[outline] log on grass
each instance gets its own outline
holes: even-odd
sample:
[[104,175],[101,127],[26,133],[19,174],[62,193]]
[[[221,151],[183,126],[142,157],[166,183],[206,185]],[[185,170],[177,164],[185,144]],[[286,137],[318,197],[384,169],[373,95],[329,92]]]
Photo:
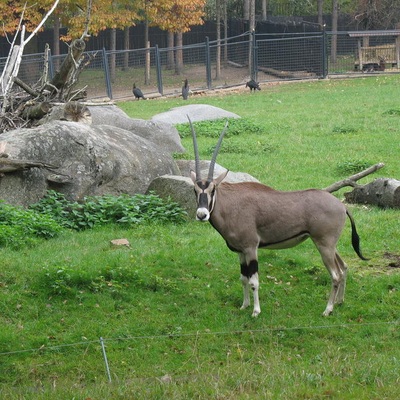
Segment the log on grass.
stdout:
[[350,192],[344,194],[345,198],[349,203],[366,204],[375,205],[384,208],[400,208],[400,181],[392,178],[378,178],[368,184],[356,187]]
[[51,108],[51,106],[49,102],[41,102],[27,107],[25,107],[22,113],[22,117],[26,119],[40,119],[45,115],[48,113]]

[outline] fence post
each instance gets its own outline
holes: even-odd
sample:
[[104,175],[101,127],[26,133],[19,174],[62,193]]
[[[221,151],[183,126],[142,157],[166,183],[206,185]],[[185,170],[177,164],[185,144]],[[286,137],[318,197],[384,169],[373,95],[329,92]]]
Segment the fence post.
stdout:
[[155,56],[156,70],[157,78],[158,90],[161,95],[163,95],[163,86],[162,75],[161,64],[159,48],[157,44],[155,46]]
[[108,362],[107,356],[104,344],[104,341],[102,337],[100,337],[100,342],[102,350],[102,352],[106,368],[107,376],[108,376],[108,380],[110,383],[112,382],[111,375]]
[[51,53],[51,49],[49,47],[47,50],[48,69],[50,79],[53,79],[54,75],[54,70],[53,57]]
[[105,77],[106,85],[107,95],[110,99],[114,98],[112,96],[112,92],[111,79],[109,69],[107,54],[105,49],[103,46],[102,53],[103,57],[103,61]]
[[210,89],[211,89],[212,84],[211,73],[211,64],[210,49],[209,38],[207,35],[205,43],[205,52],[206,70],[207,88]]
[[322,74],[323,79],[325,79],[327,77],[328,73],[327,68],[328,70],[327,55],[327,41],[325,25],[323,25],[322,30],[322,70],[323,68]]

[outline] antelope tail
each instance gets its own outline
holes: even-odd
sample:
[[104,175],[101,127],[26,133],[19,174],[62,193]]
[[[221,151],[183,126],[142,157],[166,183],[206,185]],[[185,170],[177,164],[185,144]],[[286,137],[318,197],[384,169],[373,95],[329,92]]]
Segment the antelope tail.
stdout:
[[349,218],[351,223],[352,235],[352,244],[353,248],[360,259],[361,259],[366,261],[370,259],[364,257],[361,252],[360,245],[360,238],[357,232],[355,222],[353,217],[350,212],[346,209],[346,213]]

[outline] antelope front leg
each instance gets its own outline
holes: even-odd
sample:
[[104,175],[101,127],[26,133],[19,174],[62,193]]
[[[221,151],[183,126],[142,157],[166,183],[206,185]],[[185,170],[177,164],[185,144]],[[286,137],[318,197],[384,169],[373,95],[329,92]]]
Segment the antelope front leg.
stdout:
[[243,303],[240,309],[242,310],[246,308],[250,305],[250,301],[249,288],[250,287],[249,283],[249,279],[243,275],[241,275],[241,280],[243,288]]
[[253,260],[247,265],[244,259],[243,254],[241,257],[241,278],[243,289],[243,303],[241,309],[247,308],[250,304],[250,287],[253,291],[253,295],[254,305],[252,316],[257,317],[261,311],[259,301],[258,291],[259,287],[258,270],[258,261]]
[[260,308],[258,292],[259,288],[259,284],[258,273],[254,273],[249,280],[249,286],[252,288],[253,292],[253,296],[254,306],[252,316],[256,317],[260,314],[261,310]]

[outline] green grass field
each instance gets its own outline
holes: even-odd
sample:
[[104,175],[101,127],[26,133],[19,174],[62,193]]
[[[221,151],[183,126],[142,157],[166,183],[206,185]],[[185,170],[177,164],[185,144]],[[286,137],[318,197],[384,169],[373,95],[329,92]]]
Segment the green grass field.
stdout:
[[[307,242],[290,250],[259,251],[261,313],[257,319],[251,318],[251,309],[241,311],[242,293],[238,260],[211,225],[191,221],[181,224],[156,224],[134,225],[128,229],[112,225],[81,232],[64,232],[59,237],[17,250],[1,248],[0,287],[0,399],[338,399],[397,399],[400,381],[399,315],[400,311],[400,210],[384,210],[369,206],[349,205],[356,221],[366,262],[359,260],[350,245],[350,228],[347,224],[339,244],[339,251],[349,266],[345,304],[336,308],[330,317],[322,317],[330,287],[330,279],[312,242]],[[264,86],[262,91],[194,97],[187,102],[175,99],[162,99],[118,104],[131,116],[145,119],[176,106],[198,103],[210,104],[236,113],[260,128],[258,132],[245,131],[226,137],[226,150],[219,155],[218,163],[231,170],[250,173],[264,183],[282,190],[325,187],[352,174],[355,168],[385,162],[385,167],[374,175],[361,179],[361,184],[382,176],[400,179],[400,132],[399,75],[390,75],[347,80],[332,80]],[[217,137],[208,137],[198,131],[201,158],[206,158]],[[112,247],[109,240],[127,237],[132,247]],[[193,153],[190,136],[181,140],[189,155]],[[100,337],[103,341],[109,367],[108,376]],[[334,194],[341,198],[348,187]]]

